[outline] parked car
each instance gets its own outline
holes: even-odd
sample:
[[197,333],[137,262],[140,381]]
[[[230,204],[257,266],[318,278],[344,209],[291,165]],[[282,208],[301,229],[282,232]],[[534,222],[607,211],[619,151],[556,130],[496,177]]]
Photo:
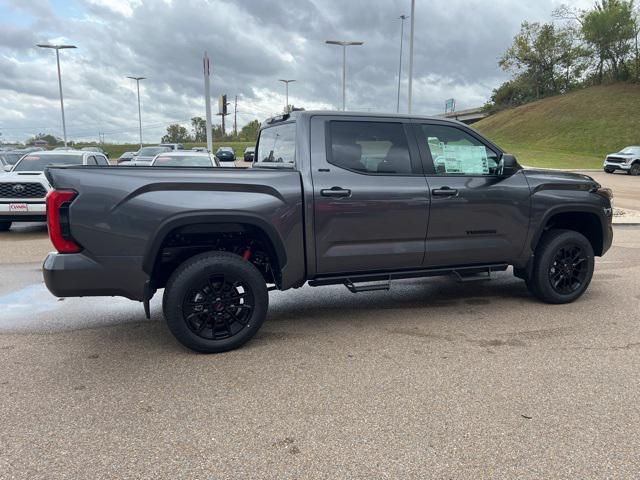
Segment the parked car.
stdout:
[[172,150],[184,150],[184,145],[180,143],[162,143],[158,145],[160,146],[167,147],[171,149]]
[[206,152],[208,151],[206,147],[192,147],[191,151]]
[[244,151],[244,161],[247,162],[253,162],[254,160],[255,152],[255,148],[253,147],[247,147]]
[[627,172],[627,174],[635,176],[640,175],[640,146],[629,146],[616,153],[608,154],[604,162],[603,168],[606,173],[613,173],[617,170],[621,170]]
[[131,160],[118,163],[119,166],[149,166],[157,154],[172,151],[171,147],[165,146],[150,146],[141,148],[134,156]]
[[126,161],[131,161],[135,156],[136,152],[130,151],[126,152],[124,152],[116,161],[117,164],[119,164]]
[[216,157],[207,152],[187,151],[172,151],[157,155],[152,162],[150,166],[167,167],[219,167],[220,165]]
[[70,146],[58,146],[53,149],[53,151],[61,151],[76,150],[74,147]]
[[613,243],[611,193],[588,176],[565,172],[522,169],[515,158],[463,123],[437,118],[307,110],[265,121],[259,133],[254,168],[244,171],[170,168],[150,174],[149,169],[118,169],[98,181],[92,169],[51,167],[47,175],[55,189],[48,198],[51,239],[58,252],[49,254],[42,267],[47,288],[57,297],[119,295],[143,302],[148,316],[150,300],[158,289],[164,289],[163,309],[169,329],[182,344],[199,352],[220,352],[239,347],[253,337],[265,320],[271,289],[344,284],[352,293],[388,289],[394,279],[450,275],[461,280],[486,279],[512,265],[516,276],[524,280],[533,295],[553,305],[575,301],[586,291],[594,272],[594,257],[604,255]]
[[109,166],[108,161],[104,155],[93,152],[77,151],[35,151],[24,156],[12,167],[11,171],[0,177],[0,231],[7,231],[14,222],[46,221],[46,212],[45,199],[46,195],[51,188],[49,182],[43,173],[46,166],[53,165],[78,165]]
[[99,146],[87,146],[80,149],[83,151],[88,151],[97,152],[103,154],[108,160],[109,158],[109,154]]
[[27,150],[21,149],[19,150],[13,150],[2,152],[1,151],[0,155],[5,163],[9,165],[14,165],[25,155],[31,151]]
[[[217,149],[215,156],[216,156],[223,166],[234,166],[236,158],[235,153],[233,148],[229,147],[224,147],[224,146]],[[228,165],[229,163],[233,163],[233,165]]]

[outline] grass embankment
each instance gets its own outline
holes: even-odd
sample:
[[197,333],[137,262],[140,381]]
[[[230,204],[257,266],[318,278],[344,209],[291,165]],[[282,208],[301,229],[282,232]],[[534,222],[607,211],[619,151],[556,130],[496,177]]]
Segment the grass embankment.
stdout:
[[593,87],[545,99],[494,114],[472,126],[506,150],[516,155],[522,164],[541,167],[560,168],[600,168],[605,155],[617,151],[626,146],[640,144],[640,85],[616,84],[616,85]]

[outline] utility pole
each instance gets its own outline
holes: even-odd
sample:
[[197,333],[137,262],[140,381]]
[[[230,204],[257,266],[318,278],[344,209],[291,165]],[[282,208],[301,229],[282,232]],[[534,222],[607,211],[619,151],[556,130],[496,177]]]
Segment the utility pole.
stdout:
[[237,137],[237,95],[235,95],[234,112],[234,136]]
[[414,43],[415,19],[415,0],[411,0],[411,13],[410,18],[411,22],[410,33],[410,59],[409,68],[408,91],[408,113],[412,113],[412,98],[413,76]]
[[140,147],[141,149],[143,145],[142,136],[142,130],[141,115],[140,94],[140,90],[139,85],[140,81],[145,79],[147,77],[139,77],[127,76],[127,78],[131,79],[136,81],[137,89],[138,112],[139,114],[139,137]]
[[211,111],[210,92],[210,63],[208,55],[206,51],[205,51],[203,59],[204,80],[205,96],[206,120],[206,131],[207,151],[211,152],[213,148],[212,129]]
[[41,48],[48,48],[56,50],[57,69],[59,85],[59,91],[61,108],[62,118],[63,134],[64,146],[67,147],[67,139],[65,118],[63,96],[62,84],[61,79],[61,74],[59,52],[62,49],[74,49],[78,47],[71,45],[61,45],[41,44],[36,45]]
[[404,21],[409,17],[404,14],[397,18],[401,19],[401,31],[400,46],[399,67],[398,80],[397,103],[397,113],[399,113],[400,101],[401,76],[402,70],[402,62],[403,48],[404,26]]
[[288,93],[289,83],[295,82],[297,80],[289,79],[279,79],[279,81],[284,83],[285,85],[285,108],[283,112],[284,114],[289,113],[289,95]]
[[346,110],[346,46],[358,46],[363,45],[364,42],[356,41],[355,42],[349,41],[342,41],[328,40],[324,43],[332,45],[338,45],[343,47],[343,57],[342,92],[342,111]]

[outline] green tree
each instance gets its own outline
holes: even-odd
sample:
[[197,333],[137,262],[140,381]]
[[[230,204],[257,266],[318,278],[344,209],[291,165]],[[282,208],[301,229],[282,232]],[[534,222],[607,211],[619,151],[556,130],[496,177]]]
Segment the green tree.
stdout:
[[167,127],[167,133],[162,137],[161,141],[164,143],[182,143],[190,141],[191,139],[188,132],[186,128],[179,124],[172,124]]
[[39,133],[32,137],[27,140],[27,144],[31,144],[37,140],[42,140],[46,141],[48,146],[55,146],[64,142],[60,139],[51,134]]
[[193,138],[195,142],[206,142],[206,120],[200,117],[194,117],[190,119],[193,131]]
[[255,141],[257,138],[257,133],[260,127],[260,122],[257,120],[253,120],[241,128],[243,129],[239,132],[239,139],[245,141]]
[[583,13],[581,22],[583,39],[593,48],[594,53],[597,57],[597,74],[598,82],[602,83],[607,65],[609,66],[613,80],[623,80],[628,78],[629,70],[627,60],[632,50],[632,42],[636,37],[636,27],[634,19],[634,9],[632,0],[600,0],[592,10]]
[[566,90],[576,79],[580,71],[577,67],[582,51],[575,46],[574,38],[570,29],[557,27],[551,23],[530,23],[525,21],[521,24],[521,29],[510,46],[500,59],[499,64],[503,70],[511,72],[520,78],[510,86],[525,89],[519,96],[526,98],[532,95],[536,98],[546,95],[560,93]]

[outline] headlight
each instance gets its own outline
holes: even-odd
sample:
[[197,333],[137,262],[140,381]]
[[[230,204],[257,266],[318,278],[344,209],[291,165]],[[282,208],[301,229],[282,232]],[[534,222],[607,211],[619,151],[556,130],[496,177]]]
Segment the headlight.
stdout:
[[601,187],[596,189],[594,193],[595,193],[600,196],[607,199],[610,203],[613,208],[613,201],[614,195],[612,189],[608,188]]

